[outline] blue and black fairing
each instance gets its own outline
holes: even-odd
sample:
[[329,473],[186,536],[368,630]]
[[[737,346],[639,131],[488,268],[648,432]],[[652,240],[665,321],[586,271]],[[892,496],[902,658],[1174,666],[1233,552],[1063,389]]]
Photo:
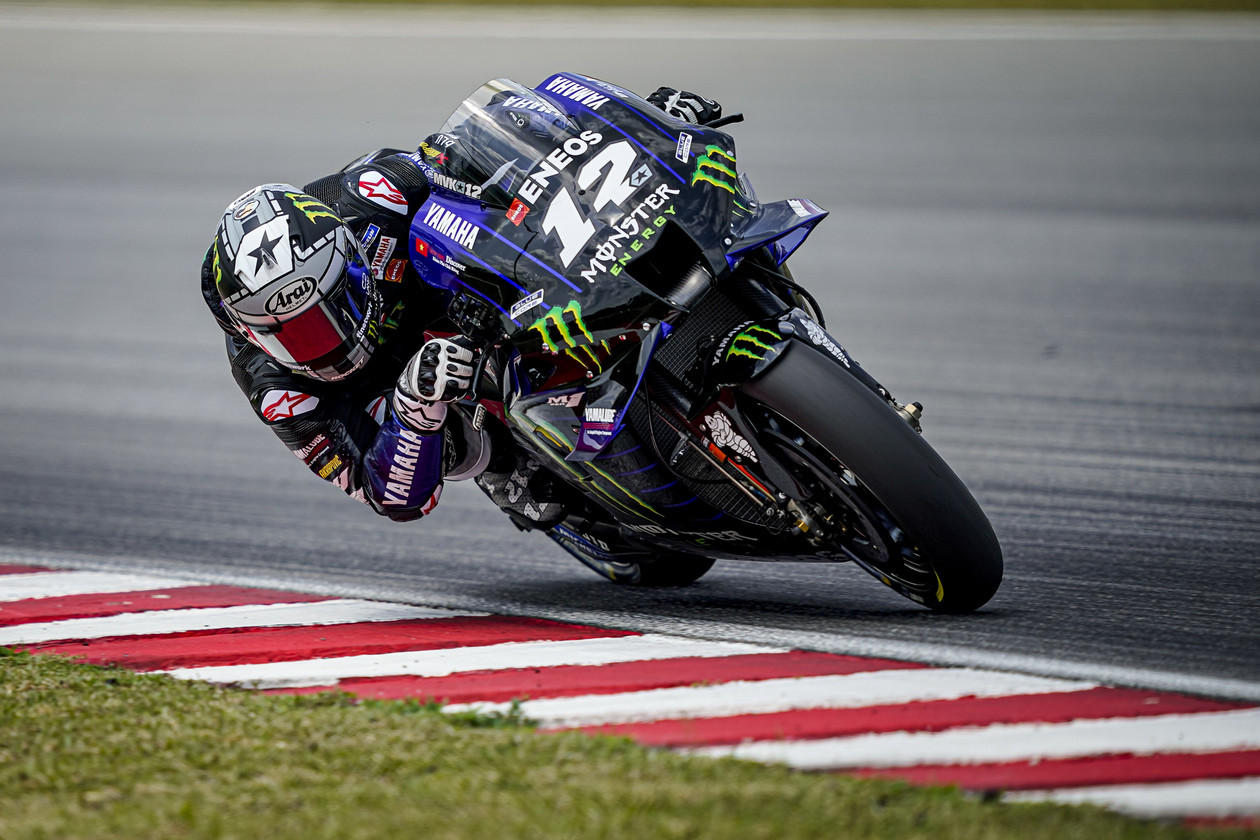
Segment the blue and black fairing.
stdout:
[[747,182],[737,175],[734,140],[725,133],[676,121],[634,93],[592,78],[566,73],[551,76],[533,90],[505,78],[486,84],[466,100],[441,129],[451,143],[449,155],[459,155],[458,181],[478,189],[447,189],[431,174],[435,192],[412,221],[411,256],[424,281],[458,295],[473,298],[493,314],[518,354],[508,370],[515,394],[510,411],[569,460],[588,460],[615,438],[653,353],[675,320],[749,253],[767,246],[781,263],[826,214],[806,200],[758,205]]

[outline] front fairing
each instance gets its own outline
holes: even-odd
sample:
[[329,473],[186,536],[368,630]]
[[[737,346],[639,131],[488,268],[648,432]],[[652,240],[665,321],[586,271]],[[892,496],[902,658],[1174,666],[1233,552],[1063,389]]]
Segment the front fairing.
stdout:
[[794,238],[797,245],[825,213],[810,205],[757,204],[747,181],[737,174],[735,144],[728,134],[676,121],[637,95],[601,81],[573,74],[556,74],[532,90],[505,78],[490,82],[473,93],[413,159],[427,172],[434,193],[412,220],[409,254],[424,281],[483,308],[513,355],[506,365],[505,409],[513,424],[563,461],[590,461],[617,435],[655,349],[668,334],[671,322],[730,272],[745,253],[765,246],[784,259],[791,249],[775,244]]
[[[728,135],[677,122],[631,92],[585,77],[560,73],[532,90],[504,78],[487,84],[470,96],[445,124],[439,137],[450,145],[416,157],[428,170],[435,193],[412,221],[412,258],[425,281],[449,291],[470,293],[487,301],[498,315],[505,333],[526,353],[546,344],[531,328],[543,314],[576,301],[585,313],[603,313],[622,324],[648,317],[662,318],[685,306],[727,268],[732,210],[738,195],[733,142]],[[653,270],[636,279],[631,264],[663,241],[682,256],[699,260],[705,270],[688,289],[677,289]],[[439,177],[433,165],[440,154],[445,175]],[[665,234],[674,227],[686,238]]]

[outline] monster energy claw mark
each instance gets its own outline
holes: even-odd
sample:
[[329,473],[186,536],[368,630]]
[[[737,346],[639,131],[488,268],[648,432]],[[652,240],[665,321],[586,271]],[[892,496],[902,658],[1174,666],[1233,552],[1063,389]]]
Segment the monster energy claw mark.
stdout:
[[766,327],[753,325],[736,335],[732,340],[726,352],[726,361],[736,356],[748,358],[759,361],[765,358],[766,354],[774,349],[773,343],[765,343],[782,341],[782,336],[777,332]]
[[[599,371],[602,367],[600,357],[591,346],[596,344],[595,338],[584,323],[580,302],[573,300],[563,307],[555,306],[551,308],[531,325],[527,330],[537,330],[545,345],[553,354],[563,352],[582,365],[593,363]],[[597,343],[607,354],[610,350],[605,340]]]
[[733,151],[727,151],[716,145],[706,145],[705,154],[697,158],[697,165],[690,182],[692,186],[700,182],[711,184],[734,194],[739,179],[735,169],[736,161]]
[[[572,333],[571,327],[576,328],[585,338],[587,343],[594,341],[593,337],[584,324],[580,302],[570,301],[565,307],[553,306],[542,316],[535,321],[528,329],[538,331],[548,349],[554,353],[559,352],[560,346],[551,338],[551,329],[553,328],[566,347],[575,348],[581,344]],[[567,319],[565,315],[572,315],[572,323]]]
[[290,200],[297,209],[305,214],[309,220],[313,222],[320,217],[328,217],[341,222],[339,217],[328,207],[311,196],[300,193],[291,193],[287,192],[283,195]]

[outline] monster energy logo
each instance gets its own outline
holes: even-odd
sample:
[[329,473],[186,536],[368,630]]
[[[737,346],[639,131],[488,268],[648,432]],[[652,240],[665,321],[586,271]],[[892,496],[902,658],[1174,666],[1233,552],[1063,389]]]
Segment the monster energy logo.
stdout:
[[342,220],[330,208],[313,198],[300,193],[286,193],[285,197],[291,200],[295,207],[306,215],[308,219],[313,222],[320,217],[329,217],[339,222]]
[[715,145],[706,145],[705,154],[697,158],[697,165],[690,182],[692,186],[700,182],[708,183],[732,193],[736,193],[735,186],[738,182],[738,176],[734,168],[736,163],[733,152],[728,152]]
[[[527,330],[537,330],[547,348],[554,354],[562,351],[579,363],[585,365],[588,360],[596,365],[597,369],[602,369],[600,358],[591,347],[597,342],[584,323],[580,303],[574,300],[563,307],[553,306],[530,326]],[[607,354],[611,350],[605,340],[598,343]],[[584,354],[579,356],[579,349]]]
[[767,353],[775,349],[772,343],[766,343],[766,339],[771,342],[782,341],[782,336],[777,332],[765,327],[753,325],[736,335],[728,347],[725,358],[729,360],[737,356],[749,358],[758,361],[764,359]]

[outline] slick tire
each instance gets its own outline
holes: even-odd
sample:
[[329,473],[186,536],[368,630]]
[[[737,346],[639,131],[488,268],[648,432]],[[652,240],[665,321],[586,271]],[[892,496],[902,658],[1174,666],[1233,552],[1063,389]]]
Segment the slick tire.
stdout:
[[[878,528],[885,536],[880,550],[887,554],[886,565],[854,557],[868,572],[902,594],[934,610],[953,614],[974,611],[990,600],[1003,579],[1002,551],[988,519],[963,483],[936,452],[889,404],[849,374],[838,362],[798,341],[760,377],[740,386],[739,392],[785,419],[857,478],[867,521],[893,520]],[[806,446],[816,453],[818,449],[806,440]]]

